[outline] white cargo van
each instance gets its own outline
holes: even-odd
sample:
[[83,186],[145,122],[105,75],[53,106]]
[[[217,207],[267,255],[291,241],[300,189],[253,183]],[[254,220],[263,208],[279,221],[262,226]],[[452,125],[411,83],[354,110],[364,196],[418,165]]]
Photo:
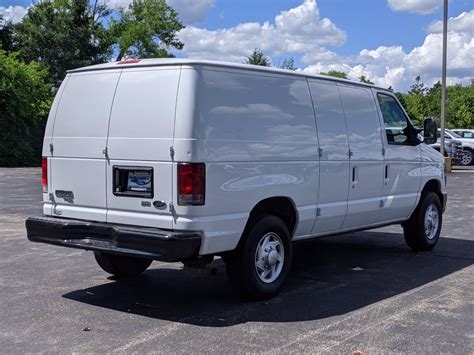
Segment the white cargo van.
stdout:
[[[106,271],[119,277],[139,275],[155,260],[205,264],[217,255],[223,257],[229,278],[243,296],[258,298],[270,297],[276,293],[287,276],[291,265],[293,241],[393,224],[402,224],[407,243],[414,251],[434,248],[439,238],[446,200],[443,156],[417,139],[417,131],[392,92],[374,86],[328,77],[248,65],[180,59],[127,60],[69,71],[56,96],[46,126],[43,153],[43,182],[44,216],[30,217],[26,222],[28,238],[34,241],[94,251],[97,262]],[[425,122],[425,143],[436,141],[436,125],[430,120]]]

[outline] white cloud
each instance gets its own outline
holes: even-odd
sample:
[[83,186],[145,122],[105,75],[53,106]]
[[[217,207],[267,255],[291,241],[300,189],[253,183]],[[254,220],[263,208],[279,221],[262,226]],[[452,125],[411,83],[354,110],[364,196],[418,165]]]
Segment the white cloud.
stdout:
[[321,45],[342,45],[346,38],[346,34],[327,18],[321,18],[315,0],[305,0],[302,4],[289,10],[280,12],[275,18],[273,23],[267,22],[262,23],[254,22],[242,23],[234,27],[211,30],[190,26],[179,32],[179,37],[185,44],[184,50],[187,55],[194,58],[209,58],[242,62],[254,48],[258,47],[263,50],[266,55],[275,56],[291,53],[310,54],[314,55],[319,52],[328,53]]
[[368,64],[378,62],[382,62],[386,65],[392,67],[398,65],[402,62],[406,55],[401,46],[389,46],[391,47],[384,46],[380,46],[374,50],[370,50],[366,49],[361,50],[359,54],[359,62]]
[[[306,67],[304,71],[312,73],[317,73],[334,70],[345,71],[350,79],[357,80],[360,75],[364,75],[379,85],[385,87],[391,86],[398,90],[407,90],[417,75],[421,75],[426,84],[431,85],[440,80],[441,70],[442,34],[433,33],[426,35],[424,43],[407,53],[399,46],[382,46],[373,50],[363,49],[356,57],[338,57],[329,61],[319,61]],[[474,72],[474,37],[467,33],[459,33],[451,31],[448,37],[448,82],[461,82],[468,83]]]
[[215,0],[168,0],[169,5],[173,7],[179,14],[179,17],[184,24],[186,25],[198,23],[205,21],[208,13],[215,4]]
[[[167,3],[171,6],[178,12],[180,20],[186,25],[198,23],[205,21],[206,18],[209,11],[215,4],[215,0],[167,0]],[[112,9],[117,9],[121,7],[126,8],[133,0],[104,0],[108,7]]]
[[[209,11],[215,4],[215,0],[167,0],[168,4],[174,8],[179,13],[179,17],[182,22],[187,25],[203,22],[206,18]],[[5,20],[15,23],[19,22],[27,12],[27,8],[20,6],[12,6],[6,7],[0,6],[0,15],[2,15]],[[126,8],[133,0],[102,0],[110,9],[117,9],[121,7]]]
[[103,0],[103,3],[111,9],[127,8],[128,6],[132,1],[133,0]]
[[388,0],[388,4],[391,10],[399,12],[408,12],[422,14],[429,14],[434,12],[438,8],[442,5],[442,0]]
[[293,42],[297,42],[297,46],[303,46],[307,43],[311,46],[315,44],[320,45],[324,44],[339,45],[343,44],[346,39],[346,34],[327,18],[321,18],[317,4],[315,0],[305,0],[301,5],[286,11],[283,11],[275,17],[275,28],[278,33],[288,41],[289,37]]
[[[464,12],[457,16],[449,19],[448,24],[448,31],[465,32],[469,33],[474,37],[474,9],[469,12]],[[443,29],[443,21],[435,21],[429,25],[427,31],[431,33],[442,33]]]
[[[360,75],[364,75],[377,84],[384,87],[392,86],[397,90],[407,90],[417,75],[421,75],[425,83],[430,85],[440,79],[441,67],[442,24],[438,21],[429,24],[424,42],[410,51],[406,51],[400,46],[383,46],[373,49],[363,49],[355,56],[341,56],[325,46],[343,45],[347,34],[329,19],[322,18],[315,0],[304,0],[300,5],[288,10],[280,12],[273,20],[262,23],[254,22],[242,23],[233,27],[210,30],[193,26],[189,24],[203,21],[216,0],[168,0],[180,13],[181,18],[189,25],[179,33],[180,39],[185,43],[184,52],[188,57],[242,62],[255,47],[261,48],[268,56],[280,56],[301,55],[301,62],[307,65],[303,70],[312,73],[317,73],[333,70],[339,70],[348,73],[349,78],[357,80]],[[449,18],[448,29],[448,83],[469,82],[474,73],[474,10]],[[437,7],[441,1],[388,0],[403,11],[416,11],[424,13]],[[7,19],[18,22],[28,10],[20,6],[0,7],[0,13]],[[110,7],[127,6],[131,0],[105,0]],[[402,2],[406,7],[401,7]]]
[[17,23],[21,21],[21,20],[27,12],[27,8],[20,6],[12,6],[6,7],[0,6],[0,13],[5,21],[10,21],[13,23]]
[[[350,78],[356,80],[363,74],[377,84],[384,87],[392,86],[397,90],[407,90],[417,75],[421,75],[425,83],[430,85],[439,80],[441,72],[441,53],[442,37],[437,28],[437,22],[430,25],[429,32],[421,45],[407,52],[400,46],[383,46],[373,49],[363,49],[355,56],[341,56],[325,47],[329,45],[340,45],[345,42],[346,34],[329,19],[321,17],[315,0],[305,0],[301,5],[281,13],[275,17],[274,21],[261,23],[255,22],[243,23],[233,27],[211,30],[190,26],[179,33],[180,39],[185,43],[184,52],[188,57],[242,62],[255,47],[261,48],[266,55],[275,56],[301,55],[301,62],[307,65],[302,71],[316,74],[332,70],[345,71]],[[474,72],[474,43],[472,27],[473,11],[449,19],[448,54],[448,82],[463,82],[468,83]],[[429,11],[426,5],[423,9],[418,6],[417,11]],[[434,6],[434,2],[426,1]]]
[[331,61],[338,60],[338,55],[334,52],[318,46],[315,46],[311,52],[304,53],[301,59],[302,62],[307,64],[309,63],[313,63],[322,61],[323,62],[327,62]]

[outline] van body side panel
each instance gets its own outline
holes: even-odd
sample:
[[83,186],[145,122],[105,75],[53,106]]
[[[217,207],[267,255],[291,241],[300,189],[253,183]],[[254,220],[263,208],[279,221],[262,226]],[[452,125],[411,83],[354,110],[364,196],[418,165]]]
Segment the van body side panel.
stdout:
[[[442,193],[446,193],[445,175],[444,166],[444,158],[441,154],[431,147],[423,143],[420,146],[422,159],[421,166],[421,177],[420,192],[428,181],[433,180],[437,180],[440,184]],[[415,206],[419,203],[421,195],[419,192],[416,202],[415,201]],[[410,213],[410,216],[413,211],[413,209]]]
[[[53,101],[52,106],[49,113],[44,136],[42,150],[42,157],[50,159],[51,155],[50,144],[52,143],[53,129],[57,111],[63,92],[69,78],[69,75],[67,75],[61,84],[57,92]],[[52,188],[51,184],[52,180],[51,175],[51,169],[48,169],[48,192],[42,192],[43,202],[43,215],[52,215],[52,204],[50,200],[49,193]]]
[[361,87],[338,84],[347,123],[349,136],[349,147],[351,151],[350,166],[350,177],[347,215],[342,228],[365,226],[383,221],[381,210],[381,200],[383,184],[383,172],[382,135],[380,122],[371,91]]
[[[175,206],[177,215],[175,229],[205,230],[200,254],[210,254],[235,248],[243,231],[250,212],[257,203],[269,197],[287,196],[297,208],[299,221],[295,236],[311,233],[315,217],[319,169],[317,137],[313,110],[306,80],[287,76],[263,75],[237,70],[218,70],[196,67],[194,74],[196,82],[193,128],[177,123],[175,140],[176,160],[189,156],[190,161],[206,162],[206,197],[205,206]],[[182,152],[179,144],[184,144],[186,139],[190,150]],[[181,92],[184,88],[180,86],[179,107],[181,100]]]
[[317,200],[320,211],[311,233],[320,234],[340,229],[346,216],[347,208],[347,200],[349,185],[349,151],[347,127],[338,89],[334,82],[309,80],[309,85],[313,101],[317,123],[319,146],[321,150],[320,165],[319,191]]
[[70,74],[58,107],[53,132],[52,143],[54,148],[52,156],[49,161],[49,166],[51,182],[51,191],[54,195],[52,210],[53,214],[58,216],[72,218],[100,221],[106,221],[106,161],[103,151],[106,146],[107,134],[110,111],[115,90],[121,70],[110,70],[112,71]]
[[383,196],[384,206],[382,210],[383,218],[388,220],[408,218],[415,207],[418,196],[421,190],[421,144],[416,146],[386,146],[385,164],[387,171],[387,178],[384,183]]
[[[118,84],[111,114],[108,140],[107,145],[109,160],[107,164],[107,222],[171,229],[173,228],[173,220],[170,205],[173,201],[172,186],[172,162],[170,154],[170,148],[173,144],[176,98],[180,72],[180,66],[160,68],[138,68],[124,70]],[[118,183],[117,169],[126,171],[136,169],[152,169],[152,195],[144,197],[121,194],[114,190]],[[160,208],[154,207],[157,200]]]
[[52,143],[53,131],[56,116],[61,98],[65,88],[69,79],[70,74],[68,74],[63,81],[60,86],[56,94],[51,107],[48,117],[43,141],[42,152],[42,157],[47,157],[51,156],[50,143]]

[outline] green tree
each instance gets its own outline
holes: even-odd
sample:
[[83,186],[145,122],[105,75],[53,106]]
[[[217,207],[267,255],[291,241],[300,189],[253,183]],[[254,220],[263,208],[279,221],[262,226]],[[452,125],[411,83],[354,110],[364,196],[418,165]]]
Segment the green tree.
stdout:
[[452,128],[455,128],[460,127],[462,128],[467,127],[471,128],[474,124],[474,113],[470,107],[465,103],[462,103],[457,109],[454,113],[452,121]]
[[423,102],[422,104],[423,97],[417,93],[416,95],[412,94],[413,95],[403,95],[403,100],[405,109],[411,119],[415,125],[421,125],[424,119],[425,115],[423,108]]
[[134,58],[138,57],[142,58],[155,57],[173,57],[169,50],[170,48],[181,50],[184,45],[177,37],[177,33],[185,26],[180,22],[177,12],[163,0],[134,0],[127,9],[119,8],[120,18],[112,20],[110,27],[111,32],[115,39],[119,50],[117,60],[121,60],[123,57]]
[[263,51],[257,48],[255,48],[253,52],[248,56],[246,61],[245,62],[246,64],[250,64],[262,66],[270,66],[271,64],[270,59],[265,55],[264,55]]
[[[422,102],[423,112],[425,117],[429,117],[440,118],[440,112],[441,106],[440,108],[441,96],[441,83],[437,82],[430,88],[427,87],[424,91],[425,91],[425,95],[423,97],[423,104]],[[413,95],[419,95],[417,94],[410,94]]]
[[31,5],[22,21],[16,25],[15,39],[22,59],[27,62],[36,61],[45,65],[49,72],[48,78],[57,87],[65,75],[67,70],[88,65],[105,62],[110,59],[112,52],[112,41],[108,31],[103,25],[106,17],[110,14],[110,10],[102,2],[85,0],[45,0]]
[[359,78],[359,80],[360,82],[373,85],[375,83],[373,82],[364,75],[361,75]]
[[33,62],[26,64],[18,60],[16,54],[8,54],[0,50],[0,105],[1,109],[0,114],[0,166],[24,166],[39,165],[41,158],[41,150],[44,126],[51,103],[51,85],[46,83],[47,72],[37,63]]
[[472,86],[453,85],[447,87],[446,116],[446,124],[448,128],[470,128],[474,127],[474,87]]
[[321,72],[320,75],[330,76],[344,79],[348,79],[347,75],[345,72],[334,70],[330,70],[332,71],[325,72]]
[[411,85],[409,93],[412,94],[417,94],[424,95],[428,93],[428,89],[424,84],[422,80],[420,75],[419,74],[416,78],[415,76],[415,83],[412,85]]
[[1,14],[0,17],[0,50],[5,50],[3,51],[9,52],[13,51],[13,43],[14,27],[12,23],[8,21],[4,20],[3,16]]
[[[397,96],[414,123],[421,126],[425,117],[434,117],[439,125],[440,121],[441,85],[438,81],[431,87],[427,87],[421,80],[421,76],[416,76],[414,84],[410,87],[410,91],[404,94],[396,93]],[[446,127],[451,128],[470,128],[474,127],[474,85],[464,86],[459,84],[447,87],[446,112]]]
[[294,64],[294,58],[292,57],[288,57],[290,58],[285,58],[282,63],[281,63],[279,67],[282,69],[285,69],[294,71],[297,69]]
[[404,95],[404,107],[411,119],[415,125],[422,125],[425,118],[428,117],[436,117],[432,113],[428,108],[427,103],[429,101],[426,96],[428,93],[428,89],[421,80],[421,76],[417,76],[415,79],[415,83],[411,85],[410,90],[408,94]]

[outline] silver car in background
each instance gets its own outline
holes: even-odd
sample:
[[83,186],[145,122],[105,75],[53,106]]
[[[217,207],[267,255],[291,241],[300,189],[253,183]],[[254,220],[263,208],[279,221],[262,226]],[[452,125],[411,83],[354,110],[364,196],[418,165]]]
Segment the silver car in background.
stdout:
[[461,141],[463,146],[463,153],[460,162],[461,165],[465,166],[474,165],[474,130],[465,129],[459,130],[453,130],[447,129],[446,134],[449,138]]
[[465,139],[470,139],[474,140],[474,129],[452,129],[451,131],[457,134],[461,137]]
[[[462,160],[464,152],[463,145],[462,141],[455,139],[453,139],[445,133],[444,156],[449,157],[453,160],[453,165],[462,165]],[[438,129],[438,138],[436,143],[428,145],[439,152],[440,152],[441,142],[440,134],[442,133]],[[421,131],[417,137],[421,140],[423,135],[423,131]]]

